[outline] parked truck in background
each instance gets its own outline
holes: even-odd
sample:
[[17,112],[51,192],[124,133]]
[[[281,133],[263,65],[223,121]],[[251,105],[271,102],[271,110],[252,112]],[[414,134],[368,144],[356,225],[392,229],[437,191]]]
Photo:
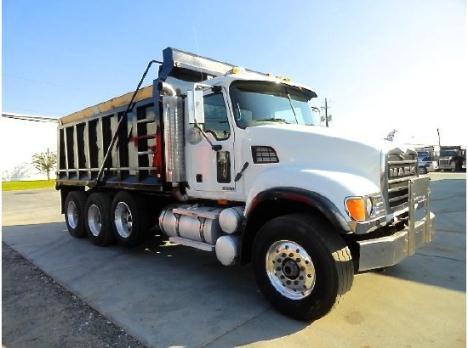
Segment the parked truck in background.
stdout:
[[430,172],[432,172],[438,169],[438,161],[434,159],[429,151],[425,151],[417,150],[417,152],[418,170],[420,174],[426,174]]
[[438,162],[439,169],[444,170],[449,170],[453,172],[462,171],[460,170],[466,169],[466,149],[459,146],[442,146],[440,150],[440,154]]
[[174,243],[210,252],[225,266],[252,262],[258,287],[275,308],[292,317],[309,321],[322,317],[351,286],[356,273],[395,265],[433,239],[432,215],[429,205],[429,178],[418,176],[416,152],[389,142],[369,143],[351,135],[321,126],[309,103],[317,95],[311,89],[287,79],[253,71],[171,48],[166,48],[157,77],[151,85],[61,118],[58,129],[58,165],[56,188],[60,190],[66,225],[71,235],[78,238],[87,237],[95,245],[106,246],[115,242],[128,247],[136,246],[145,239],[151,227],[156,226]]

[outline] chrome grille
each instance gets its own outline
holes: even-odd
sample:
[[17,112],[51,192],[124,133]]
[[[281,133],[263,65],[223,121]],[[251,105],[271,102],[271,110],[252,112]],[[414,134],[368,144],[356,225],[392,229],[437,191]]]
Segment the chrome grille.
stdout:
[[450,159],[439,159],[440,166],[441,165],[450,165]]
[[388,206],[393,212],[407,207],[409,198],[408,181],[417,176],[417,156],[416,152],[409,150],[405,152],[398,149],[396,149],[389,152],[387,156],[387,168],[388,192],[387,196],[388,202]]

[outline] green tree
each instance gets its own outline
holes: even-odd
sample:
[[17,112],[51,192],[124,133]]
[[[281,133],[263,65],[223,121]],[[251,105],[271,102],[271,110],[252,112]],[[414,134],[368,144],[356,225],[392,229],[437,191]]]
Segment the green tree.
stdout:
[[32,156],[32,164],[38,171],[42,173],[46,173],[48,181],[49,179],[50,181],[50,173],[54,168],[57,162],[57,158],[55,153],[51,152],[50,152],[48,148],[46,152],[37,153]]

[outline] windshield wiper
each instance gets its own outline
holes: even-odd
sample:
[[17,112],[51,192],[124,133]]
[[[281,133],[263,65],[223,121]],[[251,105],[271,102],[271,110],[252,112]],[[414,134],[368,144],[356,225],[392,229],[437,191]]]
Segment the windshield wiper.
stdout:
[[238,120],[241,120],[242,118],[242,114],[239,104],[239,102],[236,102],[236,105],[239,117],[238,116]]
[[285,91],[288,98],[291,109],[294,115],[294,117],[297,125],[298,124],[300,123],[298,122],[296,113],[292,104],[292,102],[289,92],[288,93],[287,89],[285,85]]
[[285,119],[277,118],[269,118],[267,119],[261,119],[257,120],[257,122],[270,121],[276,122],[280,122],[284,123],[289,124]]

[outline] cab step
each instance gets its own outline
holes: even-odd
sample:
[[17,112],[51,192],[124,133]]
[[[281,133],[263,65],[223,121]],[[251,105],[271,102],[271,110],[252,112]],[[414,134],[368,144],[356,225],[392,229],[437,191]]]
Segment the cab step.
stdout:
[[186,246],[193,247],[193,248],[201,250],[210,252],[214,252],[215,248],[215,245],[213,245],[206,243],[190,240],[185,238],[177,237],[170,237],[169,240],[170,242]]

